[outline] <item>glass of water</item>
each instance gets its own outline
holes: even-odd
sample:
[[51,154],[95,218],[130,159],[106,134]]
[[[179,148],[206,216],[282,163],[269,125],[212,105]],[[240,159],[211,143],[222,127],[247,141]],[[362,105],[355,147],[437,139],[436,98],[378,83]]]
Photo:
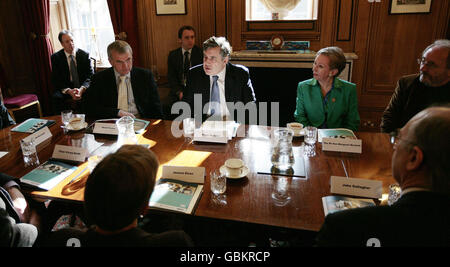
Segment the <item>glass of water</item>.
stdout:
[[23,159],[25,164],[25,167],[33,166],[37,166],[40,164],[37,153],[34,138],[30,138],[32,139],[22,139],[20,142],[21,147],[23,155]]
[[393,204],[400,198],[401,192],[401,187],[398,185],[400,184],[393,184],[389,185],[388,206],[389,204],[389,206]]
[[318,131],[316,127],[308,126],[304,128],[305,135],[304,139],[306,144],[310,145],[314,145],[316,143],[317,137],[317,131]]
[[226,177],[223,173],[222,175],[219,170],[215,170],[210,173],[210,179],[211,189],[212,193],[216,195],[225,193],[226,189]]
[[69,124],[72,117],[72,110],[65,110],[61,112],[61,118],[62,122],[64,125],[65,130],[67,129],[67,125]]

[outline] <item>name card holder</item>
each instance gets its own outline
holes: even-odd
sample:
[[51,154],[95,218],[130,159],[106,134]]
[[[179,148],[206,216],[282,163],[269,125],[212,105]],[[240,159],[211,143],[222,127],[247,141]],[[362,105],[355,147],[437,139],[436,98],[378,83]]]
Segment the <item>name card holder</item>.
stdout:
[[194,130],[194,136],[193,141],[196,142],[201,142],[216,143],[225,144],[228,142],[227,131],[225,130],[219,134],[215,135],[211,135],[205,134],[203,133],[201,128]]
[[167,166],[167,165],[162,167],[162,177],[165,178],[180,180],[191,183],[198,183],[203,184],[204,182],[205,172],[205,168],[203,167],[196,167],[174,166]]
[[358,139],[340,138],[323,138],[322,141],[322,150],[324,151],[341,152],[353,153],[357,153],[361,154],[362,152],[362,140]]
[[55,159],[72,162],[84,162],[88,153],[87,149],[80,147],[68,146],[60,145],[56,145],[53,153],[52,158]]
[[355,178],[351,178],[335,176],[331,176],[331,193],[354,196],[365,197],[371,198],[378,199],[382,197],[382,182],[380,181],[371,180]]
[[115,123],[102,123],[96,122],[94,127],[93,132],[95,134],[116,135],[118,135],[118,131],[117,127]]
[[36,148],[36,152],[38,152],[42,150],[44,148],[51,143],[52,137],[52,135],[48,127],[45,127],[25,138],[23,139],[27,141],[34,139],[35,146]]

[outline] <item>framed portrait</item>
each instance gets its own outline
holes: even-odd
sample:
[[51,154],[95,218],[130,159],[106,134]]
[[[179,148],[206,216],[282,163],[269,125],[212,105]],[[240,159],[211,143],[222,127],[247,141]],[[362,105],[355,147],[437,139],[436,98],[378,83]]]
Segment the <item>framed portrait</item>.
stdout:
[[186,14],[186,5],[185,0],[155,0],[156,2],[156,15],[182,15]]
[[430,13],[431,9],[431,4],[432,0],[391,0],[391,4],[389,10],[389,14],[411,14],[426,13]]

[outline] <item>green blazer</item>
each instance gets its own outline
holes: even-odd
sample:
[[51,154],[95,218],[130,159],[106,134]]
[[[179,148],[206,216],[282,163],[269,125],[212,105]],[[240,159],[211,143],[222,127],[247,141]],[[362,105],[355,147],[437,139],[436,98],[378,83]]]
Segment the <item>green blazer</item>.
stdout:
[[359,127],[360,119],[358,111],[356,85],[352,83],[335,78],[334,83],[334,87],[329,94],[327,103],[324,107],[320,86],[315,78],[298,83],[296,106],[296,110],[294,114],[296,121],[301,123],[305,126],[309,126],[320,127],[325,121],[325,114],[327,111],[327,128],[345,128],[357,131]]

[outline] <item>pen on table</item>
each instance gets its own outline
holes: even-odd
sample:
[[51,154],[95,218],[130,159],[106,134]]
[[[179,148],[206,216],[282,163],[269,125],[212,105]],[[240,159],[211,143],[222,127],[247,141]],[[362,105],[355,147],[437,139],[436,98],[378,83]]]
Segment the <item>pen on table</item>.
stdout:
[[346,177],[349,178],[345,165],[342,159],[341,160],[342,166],[343,166]]
[[82,171],[71,180],[67,185],[69,185],[84,173],[88,167],[85,167]]

